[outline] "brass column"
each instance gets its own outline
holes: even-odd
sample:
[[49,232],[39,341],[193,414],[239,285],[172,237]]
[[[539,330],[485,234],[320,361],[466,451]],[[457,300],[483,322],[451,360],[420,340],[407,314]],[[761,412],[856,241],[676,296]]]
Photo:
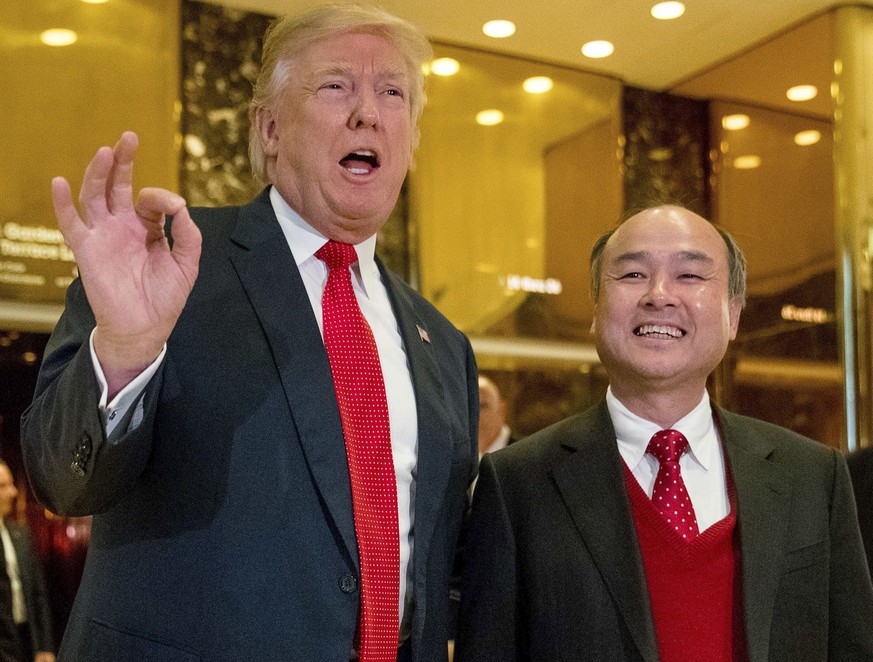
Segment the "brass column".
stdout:
[[873,9],[862,7],[843,7],[835,10],[835,80],[832,91],[834,106],[837,263],[837,316],[840,334],[841,355],[845,379],[846,430],[843,444],[844,450],[873,445],[873,345],[871,317],[873,313],[871,265],[873,261]]

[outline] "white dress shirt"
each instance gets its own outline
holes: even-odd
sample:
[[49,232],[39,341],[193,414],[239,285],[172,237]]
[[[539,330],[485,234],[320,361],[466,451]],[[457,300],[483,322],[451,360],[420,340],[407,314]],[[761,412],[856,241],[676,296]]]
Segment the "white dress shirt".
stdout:
[[11,608],[14,622],[17,626],[27,621],[27,614],[24,597],[23,586],[21,581],[19,567],[16,553],[9,533],[4,521],[0,517],[0,537],[3,543],[5,567],[10,583],[12,600]]
[[[404,619],[405,607],[412,602],[412,572],[414,501],[417,454],[417,409],[409,366],[399,327],[374,258],[376,235],[355,246],[359,261],[351,267],[353,288],[361,310],[372,330],[379,354],[386,390],[393,459],[397,484],[398,518],[400,537],[400,613],[404,638],[408,633],[410,624]],[[281,197],[274,187],[270,189],[270,200],[300,273],[319,328],[323,337],[322,296],[328,273],[327,266],[314,255],[328,239],[304,221]],[[101,390],[100,408],[109,434],[157,370],[166,352],[166,347],[151,366],[107,403],[107,384],[94,351],[92,332],[91,347],[92,360]],[[130,428],[135,428],[141,420],[142,411],[135,411]]]
[[[702,532],[725,517],[730,511],[722,446],[712,415],[708,393],[704,392],[701,401],[692,411],[672,426],[688,439],[689,449],[679,459],[680,470],[697,518],[699,531]],[[615,397],[611,389],[607,389],[606,402],[616,435],[620,455],[650,499],[660,463],[652,455],[646,454],[646,449],[652,436],[662,428],[658,425],[642,418],[630,411]]]

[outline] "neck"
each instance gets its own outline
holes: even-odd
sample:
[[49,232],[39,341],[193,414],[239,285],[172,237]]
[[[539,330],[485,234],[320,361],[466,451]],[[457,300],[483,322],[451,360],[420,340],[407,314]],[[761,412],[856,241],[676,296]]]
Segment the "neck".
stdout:
[[679,390],[675,389],[667,390],[661,390],[629,387],[611,382],[610,386],[615,397],[631,412],[666,429],[670,428],[694,409],[700,402],[705,390],[705,386]]

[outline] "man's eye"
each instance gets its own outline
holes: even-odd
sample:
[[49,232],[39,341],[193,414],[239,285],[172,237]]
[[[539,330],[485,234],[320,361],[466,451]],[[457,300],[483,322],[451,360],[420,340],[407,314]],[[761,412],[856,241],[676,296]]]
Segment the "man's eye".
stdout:
[[386,90],[386,94],[393,96],[403,97],[403,91],[397,88],[390,88]]
[[640,272],[630,272],[620,276],[620,280],[627,280],[640,279],[645,276]]
[[697,280],[702,278],[699,274],[689,273],[685,273],[687,274],[683,274],[679,277],[682,279],[686,279]]

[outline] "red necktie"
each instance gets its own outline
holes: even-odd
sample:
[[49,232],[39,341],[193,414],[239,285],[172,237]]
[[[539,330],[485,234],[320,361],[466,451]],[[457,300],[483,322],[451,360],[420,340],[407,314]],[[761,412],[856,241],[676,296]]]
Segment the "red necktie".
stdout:
[[651,439],[646,451],[657,459],[660,464],[652,495],[652,502],[670,525],[686,540],[692,539],[698,535],[698,527],[695,512],[680,472],[679,459],[687,448],[688,442],[684,435],[676,430],[669,429],[658,431]]
[[371,330],[359,308],[353,289],[349,266],[358,260],[352,245],[329,241],[315,255],[327,265],[329,272],[322,300],[324,336],[344,432],[361,569],[361,604],[359,653],[362,662],[396,661],[399,635],[399,576],[400,562],[397,496],[385,388],[376,344]]

